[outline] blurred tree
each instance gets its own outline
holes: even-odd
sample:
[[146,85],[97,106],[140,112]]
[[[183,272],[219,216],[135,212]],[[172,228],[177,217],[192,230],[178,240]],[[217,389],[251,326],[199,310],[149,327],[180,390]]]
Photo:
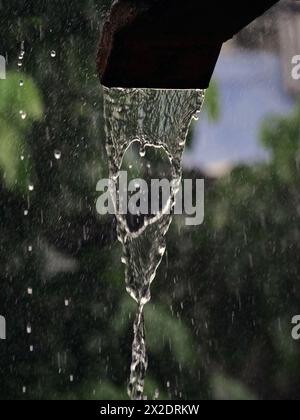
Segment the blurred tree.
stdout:
[[[186,324],[190,324],[194,337],[197,337],[199,358],[195,371],[201,375],[200,388],[198,395],[189,388],[189,396],[215,398],[240,398],[299,399],[300,346],[291,339],[291,318],[300,311],[299,268],[299,206],[300,202],[298,157],[300,145],[300,106],[292,115],[286,118],[271,118],[263,125],[262,140],[271,152],[272,160],[269,164],[235,168],[229,176],[216,182],[206,195],[206,213],[204,226],[192,230],[180,228],[181,241],[175,240],[178,234],[175,230],[169,244],[168,263],[168,278],[176,280],[174,294],[169,302]],[[165,302],[166,296],[162,295],[161,300]]]
[[[26,76],[24,80],[20,80],[18,73],[13,73],[8,75],[5,83],[0,83],[0,165],[7,188],[22,188],[24,193],[31,181],[27,179],[30,174],[30,168],[28,159],[29,155],[27,150],[26,137],[32,126],[32,122],[41,119],[43,112],[42,102],[37,88],[32,80]],[[22,92],[18,91],[22,86]],[[29,178],[33,179],[32,174]]]

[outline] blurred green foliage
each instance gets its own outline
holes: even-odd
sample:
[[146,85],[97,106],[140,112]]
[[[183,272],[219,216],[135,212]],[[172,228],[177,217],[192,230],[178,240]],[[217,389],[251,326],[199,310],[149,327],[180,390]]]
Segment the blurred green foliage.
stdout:
[[24,192],[29,183],[28,177],[30,174],[30,167],[28,159],[28,153],[26,141],[26,137],[31,129],[33,122],[41,119],[43,114],[43,107],[39,92],[33,81],[28,77],[21,79],[19,73],[9,73],[5,81],[0,84],[0,166],[6,186],[11,189],[16,188],[20,189]]
[[215,122],[219,119],[220,115],[220,107],[219,92],[219,88],[217,82],[214,80],[212,80],[209,87],[206,91],[205,98],[205,103],[204,110],[207,114],[209,119],[213,122]]
[[[213,123],[217,122],[220,117],[220,106],[219,89],[218,84],[216,80],[212,80],[209,87],[206,91],[205,95],[205,99],[201,113],[201,115],[206,114],[209,120]],[[186,147],[187,149],[191,147],[193,139],[194,129],[197,122],[193,117],[191,124],[189,132],[187,136],[186,143]]]
[[[95,69],[95,54],[104,11],[109,7],[110,1],[82,0],[70,3],[60,0],[41,2],[12,0],[0,3],[0,53],[9,57],[8,79],[0,82],[0,161],[1,173],[0,196],[0,313],[6,316],[8,340],[0,344],[1,399],[125,399],[128,376],[135,307],[125,292],[123,268],[120,261],[121,249],[116,239],[114,219],[96,215],[96,183],[107,171],[104,137],[101,92]],[[272,155],[271,164],[235,168],[229,176],[212,183],[206,194],[206,217],[204,225],[197,228],[182,228],[182,218],[176,216],[168,238],[168,250],[153,286],[153,301],[146,309],[147,340],[150,361],[145,393],[151,398],[158,389],[162,398],[185,399],[298,399],[300,389],[300,346],[291,340],[291,318],[300,311],[299,265],[300,245],[300,199],[299,188],[300,108],[289,118],[272,118],[264,125],[262,138]],[[214,120],[219,114],[217,86],[213,84],[208,94],[207,111]],[[22,41],[26,51],[22,68],[16,71]],[[27,111],[27,119],[21,120],[19,110]],[[26,186],[29,180],[35,184],[31,193]],[[61,159],[55,159],[55,150],[61,151]],[[24,87],[18,85],[22,78]]]

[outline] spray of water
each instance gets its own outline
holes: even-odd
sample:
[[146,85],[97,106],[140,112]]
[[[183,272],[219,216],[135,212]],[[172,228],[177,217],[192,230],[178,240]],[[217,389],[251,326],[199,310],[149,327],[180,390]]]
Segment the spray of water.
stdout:
[[[127,292],[137,302],[138,308],[134,326],[134,338],[132,348],[132,362],[128,392],[131,399],[139,400],[143,398],[145,376],[148,365],[146,349],[144,315],[143,311],[145,305],[151,298],[151,286],[166,249],[165,237],[172,221],[172,209],[175,204],[175,200],[182,176],[182,157],[186,141],[187,133],[191,119],[199,114],[204,98],[204,90],[164,90],[142,89],[104,89],[105,128],[107,140],[106,145],[109,162],[110,179],[115,183],[118,198],[118,180],[124,155],[133,142],[139,142],[141,158],[145,156],[147,147],[162,148],[166,153],[170,162],[173,185],[169,201],[158,215],[145,217],[141,227],[133,230],[129,224],[126,216],[116,212],[118,237],[123,247],[123,261],[126,267],[125,279]],[[115,203],[116,209],[120,208],[119,203]]]

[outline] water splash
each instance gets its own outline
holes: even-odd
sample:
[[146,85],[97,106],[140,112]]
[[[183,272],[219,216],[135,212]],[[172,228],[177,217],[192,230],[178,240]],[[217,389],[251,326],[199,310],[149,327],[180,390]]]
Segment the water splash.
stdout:
[[143,89],[104,89],[104,104],[106,139],[106,145],[109,162],[110,178],[116,187],[117,199],[114,209],[119,209],[119,199],[118,180],[125,153],[134,142],[140,142],[140,156],[145,157],[147,147],[162,148],[168,157],[171,169],[172,187],[170,198],[164,208],[156,216],[150,215],[145,217],[136,230],[131,228],[127,216],[116,212],[118,238],[123,247],[123,254],[122,261],[126,267],[125,273],[126,289],[130,296],[138,303],[138,309],[134,325],[134,337],[132,349],[132,359],[130,380],[128,390],[129,396],[133,399],[143,399],[144,381],[148,365],[146,350],[145,330],[143,309],[145,305],[151,298],[151,286],[166,249],[165,237],[172,222],[172,210],[175,204],[175,199],[182,179],[182,157],[186,141],[187,133],[191,119],[199,114],[204,98],[204,90],[165,90]]
[[55,150],[54,152],[54,156],[56,160],[60,160],[62,156],[62,152],[59,150]]

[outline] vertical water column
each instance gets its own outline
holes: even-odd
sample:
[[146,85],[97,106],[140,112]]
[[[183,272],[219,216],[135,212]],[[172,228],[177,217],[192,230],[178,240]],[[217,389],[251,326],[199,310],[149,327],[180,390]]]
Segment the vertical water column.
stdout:
[[[180,185],[182,176],[182,160],[188,129],[192,118],[200,112],[204,97],[204,90],[165,90],[143,89],[110,89],[104,88],[104,100],[106,139],[106,146],[109,162],[110,180],[114,183],[117,193],[115,205],[116,213],[118,238],[123,248],[123,261],[126,267],[125,274],[126,290],[137,303],[138,307],[136,318],[134,324],[134,337],[132,349],[132,359],[130,379],[128,390],[129,396],[133,399],[143,399],[144,381],[148,365],[146,349],[145,330],[143,309],[145,305],[151,298],[150,288],[163,257],[166,249],[165,237],[172,221],[172,210],[175,204],[176,194]],[[120,199],[118,179],[125,153],[133,142],[138,142],[140,146],[140,155],[144,158],[147,147],[162,148],[168,156],[171,168],[172,186],[168,203],[159,214],[146,216],[138,230],[132,230],[125,215],[118,212]]]

